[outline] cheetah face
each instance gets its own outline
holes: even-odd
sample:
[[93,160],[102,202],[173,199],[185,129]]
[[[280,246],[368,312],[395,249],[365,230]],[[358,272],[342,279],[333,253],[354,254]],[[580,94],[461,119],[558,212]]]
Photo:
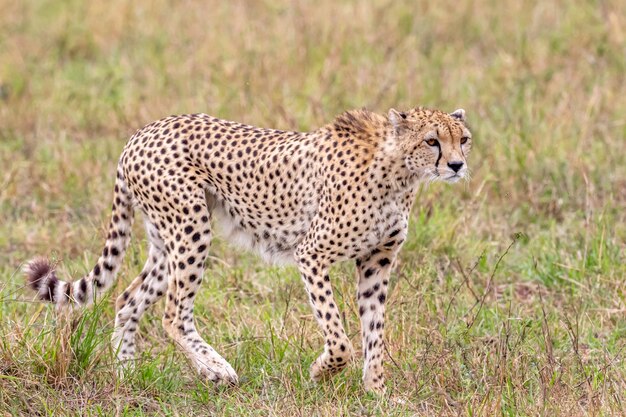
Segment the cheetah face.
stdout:
[[391,109],[389,113],[389,120],[393,126],[397,142],[402,152],[405,164],[408,170],[422,180],[429,182],[440,180],[453,184],[461,179],[469,179],[469,172],[466,159],[471,150],[472,136],[466,123],[464,109],[459,109],[449,114],[440,111],[421,108],[417,108],[406,112],[401,112]]

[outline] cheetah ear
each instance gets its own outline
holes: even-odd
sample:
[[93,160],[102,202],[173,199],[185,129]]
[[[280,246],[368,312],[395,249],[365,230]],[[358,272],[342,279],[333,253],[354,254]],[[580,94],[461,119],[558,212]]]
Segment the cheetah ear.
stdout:
[[463,109],[458,109],[451,113],[450,112],[450,116],[457,120],[462,121],[460,122],[465,122],[466,118],[465,117],[465,110]]
[[405,130],[407,124],[406,120],[407,116],[405,112],[400,112],[392,108],[388,113],[388,118],[390,122],[394,128],[397,133],[400,133]]

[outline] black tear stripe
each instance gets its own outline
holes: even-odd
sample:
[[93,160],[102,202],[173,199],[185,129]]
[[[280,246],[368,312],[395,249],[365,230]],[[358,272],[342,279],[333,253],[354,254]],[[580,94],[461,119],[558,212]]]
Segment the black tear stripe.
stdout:
[[437,142],[438,153],[438,157],[436,163],[435,162],[435,167],[438,168],[438,165],[442,156],[441,147],[439,142]]

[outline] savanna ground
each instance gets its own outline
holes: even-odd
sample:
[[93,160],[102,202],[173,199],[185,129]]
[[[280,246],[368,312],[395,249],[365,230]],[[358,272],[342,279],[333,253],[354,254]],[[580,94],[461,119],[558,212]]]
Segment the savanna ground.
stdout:
[[[408,1],[281,3],[275,1],[187,2],[113,0],[105,2],[0,0],[0,415],[272,415],[276,416],[343,415],[621,415],[626,407],[626,98],[626,2],[620,1],[497,2],[492,0],[421,2]],[[19,267],[36,253],[55,257],[64,276],[78,277],[91,268],[101,248],[108,219],[116,161],[127,138],[140,126],[171,113],[200,112],[261,126],[305,130],[322,126],[343,110],[365,106],[378,112],[418,105],[467,110],[475,140],[471,157],[472,181],[454,186],[436,183],[418,193],[409,237],[393,275],[387,313],[387,394],[381,399],[362,392],[359,360],[328,384],[314,385],[308,379],[308,367],[323,343],[295,268],[270,267],[217,239],[195,307],[199,331],[235,366],[243,382],[235,389],[216,389],[199,381],[160,327],[162,304],[150,311],[141,324],[141,356],[134,375],[118,380],[109,341],[114,315],[112,296],[72,319],[57,316],[51,306],[35,303],[23,283]],[[360,347],[353,265],[335,268],[334,283],[350,338]],[[146,255],[144,235],[138,220],[115,295],[139,272]]]

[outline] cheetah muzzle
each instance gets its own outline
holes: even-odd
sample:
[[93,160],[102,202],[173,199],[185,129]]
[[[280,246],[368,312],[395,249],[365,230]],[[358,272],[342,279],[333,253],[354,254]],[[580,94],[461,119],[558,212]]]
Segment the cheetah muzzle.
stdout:
[[391,268],[406,237],[410,212],[420,183],[440,180],[452,182],[469,177],[466,160],[471,148],[471,135],[462,109],[449,114],[436,110],[418,108],[403,112],[391,109],[386,117],[363,109],[340,114],[332,123],[307,133],[257,128],[200,114],[173,116],[151,123],[136,132],[125,145],[117,169],[111,218],[104,248],[93,270],[75,282],[60,281],[48,259],[38,258],[25,265],[27,279],[39,298],[61,306],[89,305],[113,284],[129,241],[135,208],[143,213],[149,244],[149,256],[142,271],[118,298],[112,343],[122,366],[135,358],[135,336],[140,318],[148,307],[165,295],[166,306],[162,321],[167,334],[177,343],[202,377],[217,383],[237,384],[235,369],[196,332],[192,308],[203,277],[204,267],[215,225],[227,239],[256,251],[267,261],[297,264],[316,319],[325,338],[324,350],[311,366],[311,378],[322,381],[343,369],[353,356],[352,343],[346,335],[333,294],[329,270],[336,261],[355,260],[358,273],[357,296],[362,329],[363,377],[366,390],[378,392],[384,391],[383,354],[384,311]]

